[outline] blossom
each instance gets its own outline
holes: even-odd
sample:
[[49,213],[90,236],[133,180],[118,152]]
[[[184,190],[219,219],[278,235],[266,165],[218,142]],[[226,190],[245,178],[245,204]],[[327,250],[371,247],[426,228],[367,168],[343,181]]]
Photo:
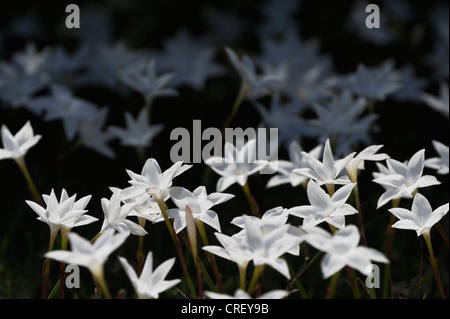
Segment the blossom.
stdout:
[[388,259],[380,252],[372,248],[362,246],[358,246],[360,239],[360,234],[358,228],[354,225],[349,225],[337,231],[334,235],[318,227],[314,227],[307,230],[308,234],[305,236],[305,240],[312,246],[326,253],[321,262],[321,271],[325,279],[333,275],[347,265],[366,275],[370,275],[370,266],[375,260],[376,262],[389,263]]
[[110,254],[120,246],[121,246],[128,236],[120,233],[115,234],[115,231],[111,229],[103,233],[92,243],[88,240],[75,233],[69,233],[68,238],[71,249],[71,251],[63,250],[58,250],[47,252],[45,257],[70,264],[76,264],[88,268],[95,278],[101,278],[103,275],[103,267]]
[[153,223],[163,221],[163,217],[160,209],[155,199],[150,195],[146,192],[139,194],[139,189],[134,186],[130,186],[126,188],[121,190],[121,198],[123,203],[127,204],[132,203],[133,205],[131,210],[127,216],[134,216],[148,220]]
[[44,118],[45,121],[51,121],[59,119],[62,121],[65,134],[68,140],[73,140],[78,131],[82,121],[92,121],[97,120],[98,113],[95,105],[87,100],[75,97],[69,89],[60,85],[54,84],[50,87],[51,95],[48,95],[34,98],[28,102],[28,107],[32,109],[37,113],[46,112]]
[[50,195],[42,195],[46,207],[45,208],[32,201],[26,200],[26,202],[35,213],[39,215],[38,220],[47,223],[50,228],[52,235],[60,230],[64,232],[78,226],[86,225],[94,222],[98,220],[97,218],[84,214],[88,211],[85,208],[91,199],[91,195],[85,196],[76,201],[76,195],[69,197],[66,190],[62,189],[60,198],[58,199],[53,189],[52,188]]
[[415,153],[411,158],[411,159],[404,164],[393,159],[386,159],[388,173],[384,174],[378,174],[373,182],[386,186],[386,190],[380,197],[377,204],[377,209],[393,199],[404,198],[412,198],[413,194],[417,188],[420,188],[440,184],[436,177],[429,175],[423,175],[422,176],[425,162],[424,156],[425,150],[423,149]]
[[392,208],[388,210],[399,219],[399,220],[391,226],[394,228],[415,230],[418,236],[430,231],[431,227],[437,223],[449,210],[449,203],[443,205],[437,208],[433,211],[431,206],[426,197],[419,193],[417,193],[414,197],[411,210],[403,208]]
[[10,158],[16,160],[23,158],[27,153],[30,148],[37,144],[42,137],[41,135],[34,135],[33,129],[29,120],[25,124],[14,136],[10,131],[5,125],[2,125],[1,130],[1,135],[3,146],[5,148],[0,148],[0,160]]
[[[205,291],[205,294],[208,298],[213,299],[252,299],[250,295],[244,290],[240,289],[236,289],[233,295],[222,294],[209,291]],[[281,299],[287,296],[288,292],[285,290],[277,290],[279,289],[275,290],[268,291],[262,294],[255,299]]]
[[449,174],[449,147],[438,141],[434,140],[433,139],[432,143],[436,151],[439,155],[439,157],[435,157],[431,158],[425,160],[425,167],[431,168],[437,170],[437,173],[442,174],[442,175]]
[[218,192],[222,192],[232,184],[237,183],[242,186],[246,184],[248,176],[250,176],[269,164],[269,161],[256,160],[256,148],[257,146],[256,139],[250,139],[249,141],[240,147],[240,148],[229,142],[225,142],[224,151],[224,157],[214,156],[208,158],[205,162],[212,169],[221,176],[218,181],[216,187]]
[[128,236],[131,233],[135,235],[142,236],[148,233],[141,227],[141,226],[131,221],[126,219],[134,205],[134,203],[127,203],[121,206],[121,189],[114,189],[113,194],[110,199],[104,198],[101,199],[101,206],[105,216],[101,231],[103,232],[110,228],[113,228],[119,232],[124,234]]
[[[308,179],[307,177],[293,172],[294,169],[303,168],[309,167],[303,156],[301,156],[302,148],[296,141],[292,141],[289,146],[289,161],[285,160],[279,160],[273,163],[277,165],[279,174],[271,177],[267,183],[266,187],[268,188],[288,183],[294,188],[300,184],[305,183]],[[318,158],[320,153],[322,149],[322,145],[318,145],[311,150],[308,154],[314,158]]]
[[347,172],[350,177],[351,181],[356,182],[357,180],[357,174],[358,170],[364,170],[365,161],[381,161],[389,158],[390,156],[384,153],[380,154],[374,154],[384,146],[382,145],[372,145],[367,147],[350,160],[346,167]]
[[129,112],[125,112],[125,119],[126,129],[116,126],[109,126],[108,131],[121,140],[121,144],[126,146],[139,147],[147,147],[151,145],[153,138],[163,130],[164,125],[160,124],[156,124],[152,125],[149,124],[149,117],[148,113],[147,108],[143,107],[140,111],[135,120]]
[[181,174],[188,169],[192,167],[192,165],[183,165],[183,161],[179,161],[174,164],[168,169],[166,171],[162,172],[158,163],[155,159],[151,158],[146,161],[142,170],[141,174],[137,174],[129,170],[126,171],[130,178],[129,183],[134,186],[136,186],[136,191],[131,194],[133,196],[146,192],[154,197],[158,201],[164,201],[169,193],[168,194],[169,189],[172,185],[172,180],[177,176]]
[[421,95],[422,99],[429,107],[438,112],[442,114],[448,118],[449,116],[449,85],[443,82],[440,85],[439,96],[437,96],[427,93],[426,92]]
[[212,206],[222,203],[229,200],[235,196],[231,194],[213,193],[207,195],[205,186],[199,186],[192,192],[191,192],[184,188],[180,187],[172,187],[169,192],[172,200],[178,208],[168,210],[167,213],[169,217],[174,218],[174,228],[177,233],[184,229],[186,226],[186,207],[188,206],[192,213],[193,218],[202,221],[220,232],[221,230],[217,213],[211,210]]
[[309,201],[311,205],[305,205],[289,208],[288,213],[294,216],[304,218],[303,223],[303,227],[313,227],[324,221],[333,226],[340,229],[345,227],[345,216],[358,213],[357,210],[346,202],[352,191],[356,183],[346,184],[340,188],[331,196],[316,183],[312,180],[309,180],[307,188],[307,193]]
[[176,74],[172,73],[166,73],[158,76],[155,64],[155,60],[151,59],[145,66],[144,68],[140,68],[140,66],[129,67],[123,70],[119,75],[119,79],[131,88],[140,93],[143,97],[146,104],[150,104],[155,97],[164,96],[175,96],[179,94],[175,89],[168,87],[169,84]]
[[331,149],[329,139],[327,139],[324,146],[322,162],[305,152],[300,152],[309,166],[308,168],[298,168],[293,170],[293,172],[307,177],[316,181],[318,185],[329,184],[346,184],[351,183],[347,175],[339,175],[356,153],[354,152],[341,159],[335,161]]
[[138,277],[136,273],[132,267],[124,257],[118,257],[139,298],[144,299],[150,298],[154,299],[158,299],[160,293],[169,289],[181,282],[181,279],[165,280],[165,278],[175,262],[175,257],[167,260],[161,264],[153,271],[153,255],[151,251],[147,256],[140,276]]
[[374,67],[369,68],[363,64],[359,63],[355,72],[345,76],[330,78],[327,82],[331,85],[352,91],[356,94],[371,100],[379,100],[383,101],[389,94],[393,93],[401,88],[401,84],[399,82],[398,75],[393,70],[394,65],[392,60],[388,60],[383,63]]

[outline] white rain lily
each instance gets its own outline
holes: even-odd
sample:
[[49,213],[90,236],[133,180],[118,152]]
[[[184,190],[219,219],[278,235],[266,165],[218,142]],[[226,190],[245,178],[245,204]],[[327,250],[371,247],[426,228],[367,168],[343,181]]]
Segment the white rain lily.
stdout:
[[[245,215],[236,217],[231,221],[231,223],[243,229],[238,233],[233,235],[232,237],[238,239],[240,242],[244,240],[246,231],[245,226],[247,220],[253,223],[256,223],[261,230],[264,236],[268,236],[272,232],[285,225],[289,216],[289,213],[287,209],[280,206],[267,210],[260,218],[258,217]],[[299,241],[304,232],[298,228],[288,224],[289,226],[283,236],[292,236],[292,241],[293,243],[290,249],[285,252],[298,256],[300,253],[299,244],[298,246]]]
[[138,114],[136,118],[133,118],[132,114],[128,112],[125,112],[125,120],[126,128],[115,126],[109,126],[108,131],[118,138],[120,139],[122,145],[140,148],[147,147],[151,146],[154,137],[158,134],[163,130],[164,126],[163,124],[157,124],[149,125],[149,117],[148,113],[147,108],[143,107]]
[[388,259],[380,252],[372,248],[362,246],[358,246],[360,239],[360,234],[358,228],[354,225],[349,225],[339,230],[333,235],[323,229],[318,227],[314,227],[307,230],[308,234],[305,236],[305,240],[313,247],[326,253],[321,262],[321,271],[325,279],[331,276],[346,266],[354,268],[366,276],[370,274],[370,265],[374,262],[389,263]]
[[137,66],[125,68],[119,75],[119,79],[128,86],[141,94],[147,106],[150,105],[155,97],[166,96],[175,96],[179,94],[175,89],[168,87],[169,84],[176,75],[173,73],[166,73],[158,76],[154,60],[152,58],[144,68]]
[[166,171],[162,172],[158,163],[154,158],[149,158],[144,165],[141,174],[137,174],[129,170],[126,171],[130,178],[129,183],[137,188],[135,192],[129,196],[135,196],[146,192],[150,195],[154,197],[156,201],[165,201],[167,198],[169,189],[172,185],[172,180],[183,172],[192,167],[192,165],[183,165],[183,161],[179,161],[174,164],[168,169]]
[[153,271],[153,255],[151,251],[147,256],[140,276],[138,277],[135,271],[125,258],[119,256],[119,259],[139,298],[142,299],[159,299],[159,294],[177,285],[182,280],[178,279],[170,280],[165,280],[165,278],[175,263],[175,257],[167,260],[161,264]]
[[63,234],[75,227],[89,224],[98,220],[97,218],[84,214],[88,211],[85,209],[91,198],[91,195],[85,196],[76,201],[76,194],[69,197],[66,190],[62,189],[60,198],[58,199],[53,189],[49,195],[42,195],[46,207],[45,208],[34,202],[27,200],[26,202],[35,213],[39,215],[38,220],[46,223],[50,228],[51,234],[55,235],[60,229]]
[[449,203],[443,205],[437,208],[433,211],[431,206],[426,197],[419,193],[417,193],[414,197],[411,210],[403,208],[392,208],[388,210],[399,219],[399,220],[391,226],[394,228],[415,230],[418,237],[428,231],[448,213],[449,209]]
[[289,214],[295,216],[303,218],[303,228],[313,227],[323,222],[325,222],[339,229],[344,228],[345,226],[345,216],[358,213],[357,210],[346,202],[352,191],[356,183],[347,184],[338,189],[331,197],[328,193],[312,180],[309,180],[307,188],[307,193],[309,201],[311,205],[304,205],[291,208],[288,211]]
[[415,153],[405,164],[393,159],[388,159],[386,160],[388,171],[386,174],[377,174],[373,182],[383,185],[386,190],[380,197],[377,204],[377,208],[381,207],[391,200],[401,198],[412,198],[416,189],[440,184],[436,177],[431,175],[423,175],[423,171],[425,163],[425,150],[423,149]]
[[439,155],[439,157],[435,157],[431,158],[425,160],[425,167],[431,168],[437,170],[437,173],[440,174],[444,175],[449,174],[449,147],[438,141],[434,140],[433,139],[432,143],[436,151]]
[[38,143],[42,136],[40,135],[34,135],[33,129],[29,120],[25,124],[14,136],[10,131],[5,125],[2,125],[1,130],[1,137],[3,145],[3,148],[0,148],[0,160],[10,158],[15,160],[15,161],[23,159],[31,147]]
[[258,160],[256,159],[257,151],[256,152],[257,144],[256,139],[251,139],[240,148],[227,141],[224,147],[224,157],[213,156],[208,159],[204,162],[211,167],[211,169],[221,176],[218,181],[216,187],[218,192],[221,192],[233,184],[237,183],[242,186],[246,184],[248,176],[250,176],[269,164],[269,161]]
[[[301,156],[302,148],[296,141],[292,141],[289,146],[289,160],[279,160],[273,163],[278,167],[278,174],[270,178],[266,186],[268,188],[274,187],[283,184],[290,184],[293,188],[308,181],[307,177],[293,172],[294,169],[303,168],[307,168],[309,167],[303,156]],[[318,145],[311,150],[308,154],[314,158],[318,158],[322,149],[322,145]]]
[[121,189],[114,189],[113,195],[111,197],[109,201],[106,197],[101,199],[101,203],[102,209],[104,213],[104,222],[102,226],[101,233],[111,228],[113,228],[119,232],[124,234],[128,236],[130,233],[135,235],[142,236],[148,233],[139,225],[131,221],[126,219],[128,215],[133,208],[135,204],[133,203],[128,203],[121,205]]
[[112,229],[103,233],[92,243],[88,240],[75,233],[69,233],[68,240],[72,251],[62,250],[58,250],[45,253],[45,257],[69,264],[76,264],[88,268],[91,273],[96,280],[107,297],[111,297],[108,291],[104,278],[104,265],[110,254],[120,246],[123,244],[127,237],[125,234],[117,233]]
[[[205,295],[210,299],[252,299],[252,298],[246,291],[241,289],[237,289],[234,293],[233,295],[222,294],[209,291],[205,291]],[[289,293],[285,290],[272,290],[262,294],[258,297],[255,299],[281,299],[285,298],[288,294]]]
[[377,151],[383,147],[383,145],[372,145],[367,147],[350,160],[346,167],[347,172],[352,182],[357,182],[358,170],[365,170],[365,161],[380,161],[390,158],[386,153],[376,154]]
[[192,213],[193,218],[199,220],[212,227],[219,232],[221,231],[219,220],[217,213],[210,209],[214,206],[229,200],[235,196],[231,194],[215,193],[207,194],[205,186],[200,186],[191,192],[182,187],[173,187],[169,190],[170,196],[172,200],[178,208],[168,210],[167,213],[170,218],[174,218],[174,228],[177,234],[186,227],[186,207],[188,206]]
[[[121,196],[123,204],[134,204],[128,216],[134,216],[145,219],[153,223],[163,221],[163,217],[160,209],[155,199],[150,195],[146,192],[139,194],[140,193],[138,188],[134,186],[130,186],[126,188],[121,190]],[[114,191],[114,187],[112,190]]]
[[441,82],[440,87],[439,96],[437,96],[427,93],[423,93],[421,97],[422,97],[422,99],[429,107],[438,112],[449,118],[449,88],[448,83]]
[[340,175],[341,173],[356,153],[354,152],[341,159],[335,161],[333,155],[330,144],[329,139],[327,139],[323,151],[323,161],[321,162],[316,158],[305,152],[300,152],[308,164],[310,168],[302,168],[294,169],[293,172],[307,177],[315,181],[320,185],[329,184],[342,184],[344,185],[350,183],[350,179],[345,175]]

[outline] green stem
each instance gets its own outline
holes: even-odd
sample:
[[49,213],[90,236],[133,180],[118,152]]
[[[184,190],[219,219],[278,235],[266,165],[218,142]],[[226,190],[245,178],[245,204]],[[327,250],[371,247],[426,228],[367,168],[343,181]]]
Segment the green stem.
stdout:
[[327,293],[325,297],[327,299],[332,299],[334,296],[335,291],[337,283],[340,273],[340,271],[338,271],[332,276],[329,284]]
[[[71,229],[69,228],[61,228],[61,250],[67,250],[68,239],[68,235]],[[64,282],[65,278],[65,263],[61,262],[60,263],[60,282]],[[64,299],[64,285],[60,285],[60,299]]]
[[[205,253],[213,271],[215,277],[221,293],[225,293],[225,291],[221,277],[214,255],[206,251],[205,252]],[[202,240],[202,242],[204,246],[208,246],[209,244],[204,226],[203,222],[197,219],[195,221]]]
[[[137,271],[137,275],[139,278],[142,271],[142,270],[145,257],[144,248],[143,250],[144,242],[143,244],[144,238],[143,236],[139,236],[139,238],[138,249],[136,254],[138,265]],[[146,220],[145,218],[139,217],[138,216],[138,221],[140,226],[143,228],[145,228]]]
[[[387,229],[387,246],[386,255],[389,261],[391,260],[393,242],[395,234],[395,228],[391,227],[395,221],[396,220],[395,215],[391,214],[389,223]],[[386,299],[388,298],[391,284],[391,280],[390,271],[391,264],[390,262],[385,265],[384,279],[383,292],[383,298]],[[395,208],[399,206],[400,200],[401,199],[393,199],[392,202],[392,207]]]
[[257,217],[261,217],[260,213],[259,208],[255,200],[250,191],[248,184],[248,182],[246,182],[242,187],[244,191],[246,197],[249,203],[253,214]]
[[362,242],[365,246],[369,245],[367,243],[365,232],[364,222],[363,222],[361,206],[360,202],[360,198],[358,184],[356,183],[354,189],[353,187],[353,192],[355,203],[356,209],[358,210],[357,219]]
[[104,278],[104,272],[102,267],[100,270],[94,273],[93,273],[95,281],[97,282],[99,286],[102,291],[105,298],[107,299],[111,299],[111,295],[107,286],[106,282]]
[[231,123],[233,119],[240,107],[242,103],[250,89],[249,85],[242,83],[237,97],[234,103],[230,114],[223,125],[223,127],[222,131],[224,131]]
[[155,198],[163,216],[166,225],[174,243],[183,271],[186,280],[190,290],[190,292],[193,298],[197,299],[197,295],[191,278],[185,262],[184,256],[181,247],[179,239],[177,235],[174,231],[173,227],[168,217],[167,212],[167,206],[163,199]]
[[15,160],[19,167],[26,180],[30,190],[30,192],[34,201],[42,206],[44,205],[43,199],[38,191],[28,170],[27,166],[25,162],[24,157],[20,157],[15,159]]
[[254,267],[254,270],[251,281],[248,287],[247,292],[250,296],[252,294],[254,290],[260,276],[264,269],[265,265],[266,264],[261,264],[263,265],[258,265]]
[[[50,271],[50,259],[46,258],[44,262],[43,277],[42,287],[41,294],[41,298],[46,298],[46,292]],[[50,230],[50,235],[48,252],[52,251],[53,249],[55,239],[58,233],[58,228],[51,227]]]
[[246,277],[247,264],[245,264],[245,266],[238,265],[239,271],[240,289],[245,291]]
[[355,299],[361,299],[361,297],[355,271],[354,269],[348,266],[346,266],[346,270],[351,284],[353,294]]
[[446,296],[444,291],[442,282],[439,271],[434,254],[434,253],[431,241],[430,230],[427,230],[423,235],[424,238],[426,242],[430,256],[430,261],[432,265],[436,282],[438,286],[440,293],[442,299],[446,299]]

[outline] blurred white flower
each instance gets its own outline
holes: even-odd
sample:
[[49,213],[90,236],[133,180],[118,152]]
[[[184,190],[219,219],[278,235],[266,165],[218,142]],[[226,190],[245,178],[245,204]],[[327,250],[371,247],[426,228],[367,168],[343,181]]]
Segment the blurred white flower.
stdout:
[[291,208],[288,211],[289,214],[295,216],[303,218],[303,227],[306,229],[310,227],[313,227],[323,222],[325,222],[339,229],[344,228],[345,226],[345,216],[359,213],[358,210],[346,202],[352,191],[356,183],[347,184],[338,189],[331,197],[328,193],[312,180],[309,180],[307,187],[307,195],[311,205],[304,205]]
[[449,174],[449,147],[438,141],[434,140],[433,139],[432,143],[437,153],[438,153],[439,157],[435,157],[426,159],[425,162],[425,167],[431,168],[437,170],[437,173],[442,175]]
[[388,210],[399,219],[399,220],[391,226],[394,228],[415,230],[418,236],[430,231],[430,230],[436,223],[440,221],[443,216],[449,212],[449,203],[442,205],[433,211],[431,206],[427,198],[419,193],[414,196],[411,211],[403,208],[392,208]]
[[385,186],[386,191],[380,196],[376,207],[379,208],[391,200],[401,198],[412,198],[416,189],[440,184],[436,177],[431,175],[423,175],[422,176],[425,162],[424,156],[425,150],[423,149],[415,153],[410,160],[405,163],[398,162],[397,160],[391,159],[386,159],[387,169],[386,173],[379,173],[374,175],[375,179],[372,181]]
[[422,100],[431,108],[449,118],[449,88],[448,83],[441,82],[440,87],[439,96],[435,96],[428,93],[423,93],[422,96]]
[[31,147],[37,144],[42,137],[41,135],[34,135],[33,129],[29,120],[14,136],[10,131],[6,125],[2,125],[1,130],[1,137],[3,145],[3,148],[0,148],[0,160],[10,158],[16,161],[23,159]]
[[323,276],[325,279],[331,276],[346,266],[352,267],[365,275],[370,275],[370,270],[369,266],[374,262],[389,263],[388,259],[381,253],[373,248],[358,246],[360,239],[360,234],[356,225],[349,225],[339,230],[333,235],[319,227],[314,227],[306,230],[309,234],[305,235],[305,240],[312,246],[326,253],[321,262],[321,268]]
[[139,277],[137,275],[135,271],[124,257],[118,257],[137,294],[139,299],[158,299],[160,293],[165,291],[177,285],[182,280],[178,279],[170,280],[165,280],[165,278],[175,263],[175,257],[167,260],[161,264],[153,271],[153,252],[148,252],[142,271]]
[[353,182],[357,182],[358,170],[365,170],[365,161],[381,161],[389,158],[389,155],[384,153],[378,154],[374,154],[384,146],[382,145],[370,145],[360,152],[354,157],[350,161],[346,166],[346,169],[351,181]]
[[[205,295],[210,299],[252,299],[252,297],[245,291],[241,289],[237,289],[232,296],[230,295],[212,292],[210,291],[205,291]],[[255,299],[282,299],[286,297],[288,293],[286,290],[273,290],[265,292],[258,297]]]
[[120,139],[122,145],[134,147],[143,147],[143,148],[151,146],[154,138],[163,130],[164,126],[163,124],[156,124],[150,125],[148,112],[146,107],[143,107],[139,112],[135,120],[130,112],[125,112],[125,119],[126,129],[121,127],[112,125],[108,127],[108,132],[112,133],[115,136]]

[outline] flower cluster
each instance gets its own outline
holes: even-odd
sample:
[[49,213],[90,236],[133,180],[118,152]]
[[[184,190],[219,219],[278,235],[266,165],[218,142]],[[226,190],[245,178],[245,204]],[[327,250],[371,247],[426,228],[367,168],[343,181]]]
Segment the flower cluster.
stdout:
[[[182,28],[153,47],[141,49],[111,38],[111,11],[82,7],[86,24],[76,33],[73,51],[61,45],[38,45],[36,41],[24,41],[23,47],[0,57],[1,184],[8,187],[1,191],[14,201],[14,212],[4,212],[14,225],[29,224],[37,234],[30,250],[37,255],[30,260],[42,262],[41,298],[67,297],[144,298],[277,298],[340,297],[369,298],[412,297],[412,289],[400,296],[398,285],[409,279],[419,297],[448,297],[448,273],[442,251],[448,252],[448,193],[449,155],[448,137],[420,131],[409,137],[418,122],[425,128],[432,124],[424,114],[448,129],[448,68],[440,68],[441,55],[448,57],[448,34],[441,27],[448,24],[448,16],[428,21],[439,45],[422,61],[432,75],[417,76],[414,64],[400,65],[395,58],[382,58],[375,64],[357,60],[348,72],[338,71],[338,63],[320,49],[320,38],[306,39],[295,27],[297,2],[271,0],[259,5],[265,22],[256,28],[259,49],[246,47],[242,37],[248,21],[231,12],[205,6],[210,30],[202,36]],[[224,130],[243,122],[253,127],[278,128],[277,158],[259,158],[260,138],[252,137],[223,142],[221,155],[214,154],[202,163],[167,162],[168,129],[209,110]],[[353,7],[344,28],[377,47],[395,41],[396,32],[387,25],[372,34],[356,30],[358,6]],[[87,268],[93,278],[83,278],[83,292],[64,288],[64,264],[74,264]],[[18,166],[33,197],[9,186],[7,175],[17,188],[16,170],[7,171],[5,162],[11,158]],[[36,217],[50,228],[48,248],[42,252],[40,224],[26,223],[27,217]],[[13,230],[0,235],[5,240],[0,253],[0,277],[4,268]],[[393,20],[412,19],[398,14],[412,9],[403,1],[404,9],[390,7],[388,17]],[[219,102],[225,113],[191,105],[192,101],[201,103],[203,98],[210,104]],[[367,281],[374,265],[383,270],[374,284]],[[413,264],[406,279],[397,274],[404,262]],[[426,244],[430,264],[423,262],[422,237]],[[418,238],[408,236],[394,230],[414,230]],[[403,103],[415,109],[391,110]],[[53,273],[54,261],[59,262],[59,277]],[[9,34],[0,30],[0,54],[3,37]],[[425,40],[413,38],[412,48]],[[409,238],[399,245],[393,237]],[[94,32],[100,21],[106,30]],[[417,32],[404,38],[421,37]],[[5,293],[0,282],[0,298]],[[407,112],[404,119],[394,117]],[[424,137],[416,143],[417,134]]]

